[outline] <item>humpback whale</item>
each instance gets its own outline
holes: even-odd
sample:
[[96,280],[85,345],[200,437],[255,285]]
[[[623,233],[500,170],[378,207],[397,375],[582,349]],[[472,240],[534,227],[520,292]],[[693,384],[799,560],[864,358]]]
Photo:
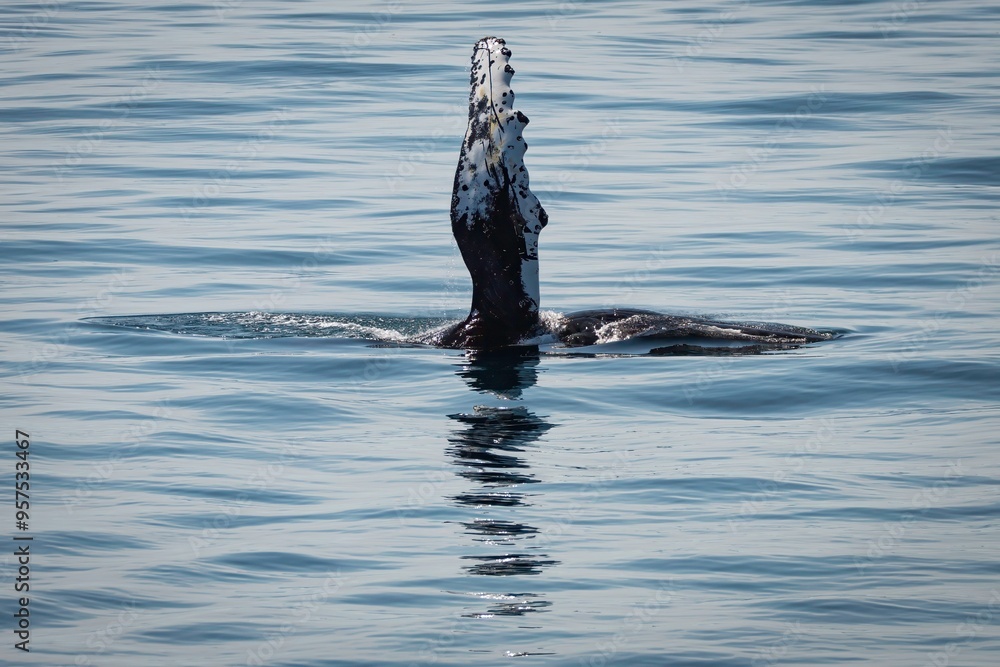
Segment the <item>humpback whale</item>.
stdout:
[[509,63],[511,52],[502,38],[486,37],[475,43],[471,62],[468,124],[455,173],[450,211],[452,230],[473,283],[471,310],[463,321],[433,332],[424,341],[441,347],[486,350],[507,347],[543,334],[553,334],[564,346],[575,347],[636,336],[684,339],[683,345],[658,349],[689,354],[690,340],[735,341],[760,352],[761,347],[787,347],[832,338],[832,334],[787,325],[723,322],[664,314],[646,310],[619,308],[582,311],[560,316],[555,324],[544,327],[539,316],[538,237],[549,217],[531,189],[524,157],[527,146],[522,133],[530,120],[514,107],[514,93],[510,85],[514,70]]
[[473,283],[472,303],[468,317],[440,340],[442,346],[483,349],[515,344],[539,327],[538,238],[549,217],[529,187],[529,178],[523,159],[527,146],[522,134],[529,118],[513,108],[514,94],[510,84],[514,70],[509,64],[510,51],[502,39],[487,36],[474,47],[470,77],[469,120],[455,175],[451,205],[452,230]]

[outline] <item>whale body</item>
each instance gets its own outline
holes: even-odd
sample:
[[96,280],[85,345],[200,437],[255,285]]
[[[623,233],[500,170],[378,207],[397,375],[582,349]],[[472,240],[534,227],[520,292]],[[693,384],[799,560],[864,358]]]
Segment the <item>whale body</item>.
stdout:
[[455,174],[451,204],[452,230],[473,283],[472,303],[468,317],[446,333],[439,342],[442,346],[483,349],[515,344],[539,327],[538,237],[548,218],[537,197],[530,191],[528,173],[523,160],[527,146],[522,134],[529,121],[523,113],[514,109],[514,93],[510,86],[514,70],[508,63],[511,52],[501,38],[487,37],[478,41],[473,52],[470,76],[469,119]]
[[471,64],[468,126],[461,148],[453,186],[450,213],[453,233],[473,283],[471,310],[465,320],[432,333],[421,341],[443,347],[484,350],[506,347],[545,334],[552,334],[565,346],[576,347],[637,336],[694,339],[712,342],[727,341],[775,347],[785,347],[830,339],[833,335],[790,325],[734,323],[670,315],[645,310],[621,308],[582,311],[559,316],[547,329],[540,320],[538,237],[549,217],[531,189],[524,157],[527,146],[522,133],[530,120],[514,107],[514,93],[510,85],[514,70],[509,63],[511,52],[502,38],[486,37],[475,43]]

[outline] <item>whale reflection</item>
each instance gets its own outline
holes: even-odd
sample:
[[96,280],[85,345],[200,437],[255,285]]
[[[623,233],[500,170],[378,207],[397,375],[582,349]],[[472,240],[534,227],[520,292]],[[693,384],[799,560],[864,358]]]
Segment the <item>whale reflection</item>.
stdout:
[[[480,515],[460,523],[477,546],[476,553],[462,557],[464,570],[471,575],[498,577],[536,575],[559,562],[543,552],[544,545],[532,543],[541,531],[517,516],[518,508],[531,507],[530,485],[540,482],[531,470],[527,455],[541,437],[555,426],[522,405],[495,407],[477,405],[470,412],[447,415],[460,425],[449,438],[447,451],[457,469],[456,474],[474,484],[470,490],[451,497],[458,506],[476,510]],[[520,398],[523,390],[535,384],[539,359],[538,348],[522,347],[483,353],[468,353],[457,372],[473,390],[507,400]],[[488,602],[486,611],[466,615],[477,617],[500,615],[518,615],[543,610],[552,604],[536,593],[479,592],[470,594]]]
[[524,503],[525,494],[509,490],[515,486],[538,482],[526,461],[518,455],[552,427],[520,405],[512,408],[476,406],[472,414],[454,414],[449,417],[467,426],[451,437],[448,452],[454,459],[453,463],[461,468],[457,475],[483,485],[480,490],[454,497],[461,503],[469,505],[519,505]]
[[523,390],[534,386],[537,381],[537,367],[540,361],[540,354],[538,346],[518,346],[489,351],[467,351],[464,357],[466,361],[457,368],[457,374],[467,382],[472,389],[504,399],[520,399]]

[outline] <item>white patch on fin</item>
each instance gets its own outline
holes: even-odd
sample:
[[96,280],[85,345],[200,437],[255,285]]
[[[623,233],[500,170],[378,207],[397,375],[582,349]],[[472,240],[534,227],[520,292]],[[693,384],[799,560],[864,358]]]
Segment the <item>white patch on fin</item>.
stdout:
[[524,164],[524,156],[527,146],[522,135],[529,118],[513,108],[514,96],[510,83],[514,70],[508,63],[511,53],[502,38],[486,37],[477,42],[472,59],[470,79],[470,116],[456,179],[455,195],[457,199],[455,209],[466,216],[466,225],[471,229],[485,219],[498,191],[505,187],[525,224],[518,234],[523,237],[524,246],[521,258],[521,279],[524,292],[533,303],[532,310],[537,311],[540,301],[538,277],[538,236],[547,221],[547,215],[534,194],[530,191],[528,172]]

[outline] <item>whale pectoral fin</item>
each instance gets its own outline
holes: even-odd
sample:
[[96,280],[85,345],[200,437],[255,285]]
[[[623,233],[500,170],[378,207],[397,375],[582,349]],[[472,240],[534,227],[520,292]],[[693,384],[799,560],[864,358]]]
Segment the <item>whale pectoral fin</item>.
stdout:
[[[508,63],[511,52],[501,38],[485,37],[474,46],[470,76],[469,119],[456,170],[451,205],[452,230],[473,282],[473,301],[465,327],[458,327],[451,338],[461,346],[501,346],[514,343],[537,328],[540,299],[538,280],[538,236],[549,218],[529,186],[529,175],[523,159],[527,147],[522,135],[529,118],[513,108],[514,94],[509,85],[515,70]],[[463,336],[467,336],[469,345],[461,344]]]

